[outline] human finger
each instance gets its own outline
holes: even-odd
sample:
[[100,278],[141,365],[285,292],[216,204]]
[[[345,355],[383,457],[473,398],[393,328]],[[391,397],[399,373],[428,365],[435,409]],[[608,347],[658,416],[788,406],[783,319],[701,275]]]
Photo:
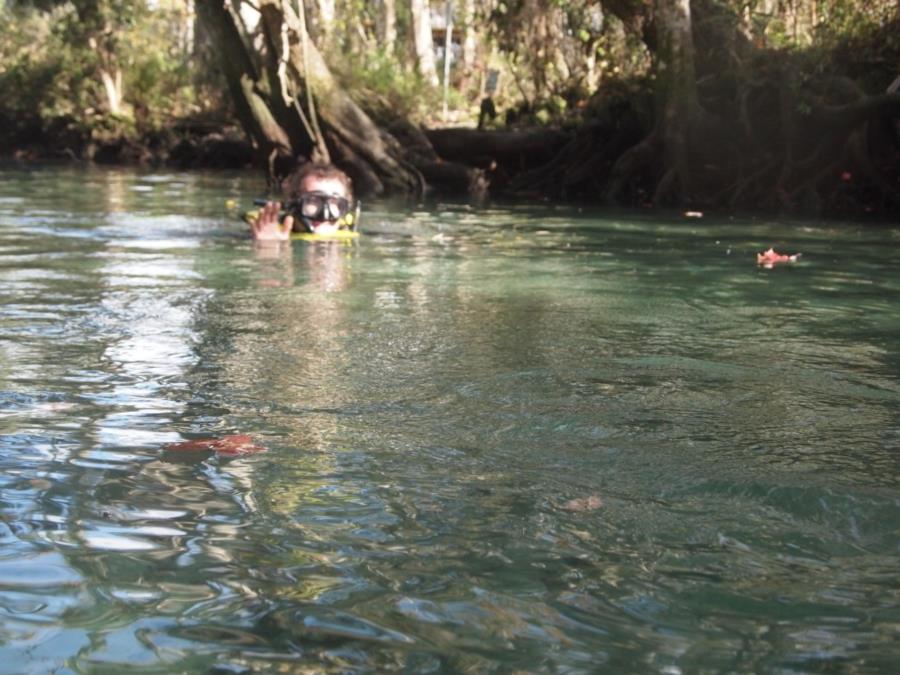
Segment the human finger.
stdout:
[[280,202],[274,201],[267,203],[265,207],[266,220],[269,222],[276,223],[278,222],[278,216],[280,212],[281,205]]
[[260,212],[254,217],[248,221],[251,229],[251,233],[255,236],[258,234],[263,218],[263,213],[261,209]]

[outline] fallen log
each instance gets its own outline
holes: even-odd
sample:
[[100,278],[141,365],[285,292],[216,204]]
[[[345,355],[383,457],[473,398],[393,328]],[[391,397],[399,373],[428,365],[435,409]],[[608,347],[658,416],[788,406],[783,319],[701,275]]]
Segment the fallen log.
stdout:
[[552,129],[516,130],[479,130],[467,128],[445,128],[445,129],[423,130],[440,159],[485,168],[486,158],[490,158],[504,172],[511,175],[549,163],[573,136],[569,133]]

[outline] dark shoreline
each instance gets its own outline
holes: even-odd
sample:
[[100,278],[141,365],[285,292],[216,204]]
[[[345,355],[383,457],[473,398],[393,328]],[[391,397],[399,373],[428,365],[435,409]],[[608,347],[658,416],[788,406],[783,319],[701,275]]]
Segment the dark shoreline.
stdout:
[[256,163],[254,149],[243,133],[233,129],[218,129],[201,133],[192,133],[188,131],[175,131],[152,133],[136,139],[121,136],[101,140],[67,139],[17,140],[7,141],[4,147],[0,146],[0,160],[7,161],[40,162],[84,162],[103,165],[142,166],[161,166],[183,169],[228,169],[253,168]]
[[[92,165],[106,167],[189,170],[258,171],[262,177],[265,173],[250,142],[236,129],[228,129],[199,134],[169,134],[165,140],[159,134],[140,142],[122,138],[104,142],[93,142],[80,146],[77,151],[60,143],[22,143],[0,149],[0,165]],[[852,225],[890,226],[900,224],[900,211],[889,208],[876,209],[857,203],[839,212],[824,212],[814,209],[785,209],[727,210],[715,205],[685,209],[649,206],[645,204],[602,205],[588,200],[551,201],[549,196],[537,196],[526,200],[501,193],[482,199],[443,195],[436,192],[414,201],[427,204],[438,203],[483,204],[503,207],[560,205],[588,210],[653,214],[666,219],[681,220],[702,226],[705,217],[717,221],[731,219],[745,223],[765,219],[777,219]],[[699,211],[699,217],[690,215]]]

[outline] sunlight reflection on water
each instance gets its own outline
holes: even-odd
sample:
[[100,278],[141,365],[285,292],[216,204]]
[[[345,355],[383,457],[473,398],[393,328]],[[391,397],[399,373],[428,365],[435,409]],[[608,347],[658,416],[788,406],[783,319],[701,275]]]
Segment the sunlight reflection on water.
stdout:
[[[225,198],[248,203],[264,186],[248,177],[4,169],[0,186],[0,614],[5,628],[0,657],[27,657],[26,670],[78,669],[235,670],[561,672],[696,672],[888,668],[895,661],[897,492],[900,297],[891,248],[900,230],[759,221],[691,224],[642,214],[601,214],[565,209],[441,207],[413,212],[375,204],[366,215],[359,244],[253,249]],[[238,456],[169,443],[247,433],[266,451]],[[758,269],[754,254],[773,243],[805,254],[792,268]]]

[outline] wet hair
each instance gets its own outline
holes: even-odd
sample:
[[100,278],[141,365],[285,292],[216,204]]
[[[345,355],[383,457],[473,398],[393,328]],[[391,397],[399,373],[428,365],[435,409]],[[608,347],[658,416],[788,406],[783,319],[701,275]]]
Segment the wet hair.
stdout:
[[337,180],[344,186],[347,198],[353,202],[353,191],[352,182],[348,175],[334,165],[320,162],[306,162],[298,167],[285,181],[285,191],[290,199],[297,198],[300,194],[300,186],[307,180],[311,178],[322,180]]

